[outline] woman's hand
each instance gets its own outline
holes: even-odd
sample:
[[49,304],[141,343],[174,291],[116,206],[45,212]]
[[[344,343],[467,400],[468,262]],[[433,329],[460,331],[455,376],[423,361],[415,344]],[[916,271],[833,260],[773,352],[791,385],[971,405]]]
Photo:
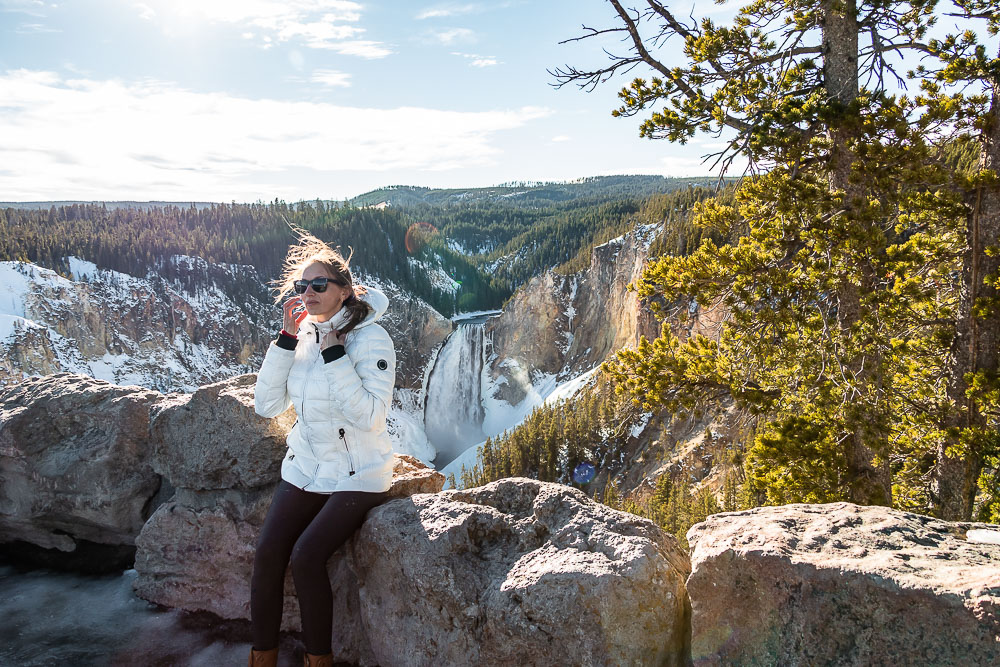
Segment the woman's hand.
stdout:
[[344,344],[344,340],[340,335],[338,330],[334,329],[324,336],[321,345],[321,350],[324,350],[330,347]]
[[294,336],[297,332],[299,324],[308,314],[300,297],[294,296],[283,303],[283,330],[289,334]]

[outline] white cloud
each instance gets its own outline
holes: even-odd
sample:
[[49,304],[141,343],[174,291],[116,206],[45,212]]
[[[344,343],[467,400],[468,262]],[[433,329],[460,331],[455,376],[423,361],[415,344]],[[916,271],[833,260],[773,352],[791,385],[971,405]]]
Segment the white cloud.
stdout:
[[285,23],[300,21],[305,17],[321,14],[327,19],[354,22],[360,19],[362,7],[359,3],[345,0],[154,0],[172,12],[191,18],[220,23],[251,23],[263,28],[278,29]]
[[417,14],[415,18],[418,20],[422,20],[430,18],[442,18],[473,13],[478,11],[482,11],[483,7],[480,3],[457,4],[451,3],[452,4],[439,5],[425,9]]
[[436,18],[445,18],[456,16],[480,13],[510,7],[513,3],[509,1],[505,2],[494,2],[487,3],[480,2],[468,3],[458,3],[454,2],[437,4],[427,8],[419,12],[415,15],[415,19],[422,20]]
[[[252,39],[259,34],[265,47],[276,42],[301,41],[307,48],[330,49],[342,53],[370,58],[384,57],[392,53],[391,48],[377,41],[358,39],[367,31],[356,24],[361,20],[362,4],[346,0],[148,0],[157,3],[161,14],[184,23],[196,22],[214,24],[229,24],[240,30],[244,38]],[[358,44],[366,45],[363,49]]]
[[471,60],[472,61],[468,64],[473,67],[479,67],[481,68],[495,66],[502,63],[493,56],[482,56],[477,54],[473,54],[458,52],[452,52],[453,55]]
[[563,142],[567,142],[571,140],[570,136],[564,135],[559,135],[552,138],[550,142],[556,143]]
[[45,9],[45,3],[41,0],[0,0],[0,11],[17,13],[21,13],[36,17],[42,17],[46,16]]
[[473,43],[477,40],[474,31],[466,28],[452,28],[435,31],[429,31],[427,34],[432,41],[436,41],[446,46],[462,43]]
[[329,49],[341,54],[357,56],[372,59],[382,58],[392,54],[392,50],[382,43],[374,41],[360,40],[350,41],[326,44],[323,48]]
[[137,3],[133,6],[140,11],[139,18],[145,20],[151,20],[155,18],[156,12],[149,6],[145,4],[141,3]]
[[0,75],[0,89],[5,90],[4,111],[0,118],[0,164],[17,164],[17,169],[0,170],[0,200],[92,199],[253,200],[291,193],[304,197],[319,196],[319,192],[302,192],[301,174],[310,174],[328,184],[355,172],[415,171],[466,169],[494,164],[502,151],[496,144],[496,133],[514,129],[551,114],[548,109],[534,107],[478,112],[462,112],[413,107],[382,109],[238,97],[223,93],[196,93],[162,81],[125,82],[118,80],[64,79],[52,72],[17,70]]
[[310,82],[330,87],[349,87],[351,84],[350,79],[352,74],[334,70],[324,69],[314,70],[310,78]]
[[63,30],[48,27],[42,24],[34,23],[26,23],[18,26],[15,32],[19,34],[30,34],[53,33],[59,33]]
[[307,46],[315,48],[325,48],[329,44],[339,41],[354,38],[365,30],[355,26],[339,24],[332,21],[321,20],[312,22],[288,22],[282,25],[276,32],[277,38],[281,41],[288,41],[298,37],[303,39]]

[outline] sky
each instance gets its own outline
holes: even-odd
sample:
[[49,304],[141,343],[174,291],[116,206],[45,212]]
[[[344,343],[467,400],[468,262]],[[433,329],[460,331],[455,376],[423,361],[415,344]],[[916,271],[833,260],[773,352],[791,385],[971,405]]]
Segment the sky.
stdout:
[[639,118],[612,118],[622,77],[589,93],[570,85],[557,90],[549,70],[567,64],[595,67],[607,62],[601,46],[617,47],[617,40],[558,43],[581,34],[581,26],[610,27],[614,11],[605,0],[386,1],[350,0],[0,0],[0,201],[83,200],[257,201],[348,198],[382,186],[481,187],[516,181],[561,181],[606,174],[708,175],[711,169],[701,158],[720,144],[709,135],[683,146],[638,137]]
[[[684,145],[639,138],[640,118],[613,118],[618,91],[637,75],[650,76],[641,68],[586,92],[571,84],[558,89],[549,71],[567,64],[592,70],[610,63],[603,49],[624,55],[628,49],[616,34],[561,44],[583,34],[583,28],[617,27],[613,6],[601,0],[0,0],[0,201],[98,200],[255,202],[344,199],[390,184],[462,189],[525,181],[563,181],[608,174],[659,174],[667,176],[718,176],[707,156],[726,145],[720,138],[703,133]],[[742,3],[678,0],[667,3],[676,12],[728,22]],[[676,62],[673,41],[656,54],[667,63]]]

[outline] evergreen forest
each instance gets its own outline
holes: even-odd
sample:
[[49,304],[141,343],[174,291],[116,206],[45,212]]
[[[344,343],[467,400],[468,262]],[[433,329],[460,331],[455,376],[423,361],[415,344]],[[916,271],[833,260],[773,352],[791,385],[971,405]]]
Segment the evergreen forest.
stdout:
[[[518,286],[545,270],[576,271],[588,265],[591,247],[625,233],[636,224],[658,224],[661,219],[647,217],[663,208],[683,212],[714,191],[682,180],[657,179],[662,193],[640,198],[603,199],[586,189],[579,198],[541,207],[501,201],[455,202],[380,208],[321,202],[191,205],[127,206],[86,203],[32,208],[11,206],[0,210],[0,260],[29,261],[67,275],[69,255],[93,262],[99,267],[144,277],[150,272],[170,279],[171,266],[163,260],[173,255],[198,256],[211,263],[252,265],[265,281],[278,277],[288,246],[296,241],[290,225],[300,227],[353,255],[353,270],[391,281],[425,300],[446,317],[458,312],[499,308]],[[265,300],[265,285],[226,285],[240,302],[247,292]],[[626,195],[605,188],[608,198]]]

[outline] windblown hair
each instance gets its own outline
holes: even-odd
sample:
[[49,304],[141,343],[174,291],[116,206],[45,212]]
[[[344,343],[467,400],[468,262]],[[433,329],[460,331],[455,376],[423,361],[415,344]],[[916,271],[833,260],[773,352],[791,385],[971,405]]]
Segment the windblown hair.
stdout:
[[284,262],[281,276],[272,282],[276,293],[275,302],[280,304],[290,295],[295,295],[293,282],[301,279],[305,268],[314,262],[324,267],[330,277],[345,284],[352,292],[343,305],[348,311],[349,319],[346,325],[340,329],[341,335],[346,334],[361,322],[372,310],[371,306],[359,298],[368,291],[362,286],[355,286],[349,264],[354,251],[345,259],[340,252],[339,246],[334,248],[302,229],[293,225],[289,225],[298,238],[298,244],[290,246]]

